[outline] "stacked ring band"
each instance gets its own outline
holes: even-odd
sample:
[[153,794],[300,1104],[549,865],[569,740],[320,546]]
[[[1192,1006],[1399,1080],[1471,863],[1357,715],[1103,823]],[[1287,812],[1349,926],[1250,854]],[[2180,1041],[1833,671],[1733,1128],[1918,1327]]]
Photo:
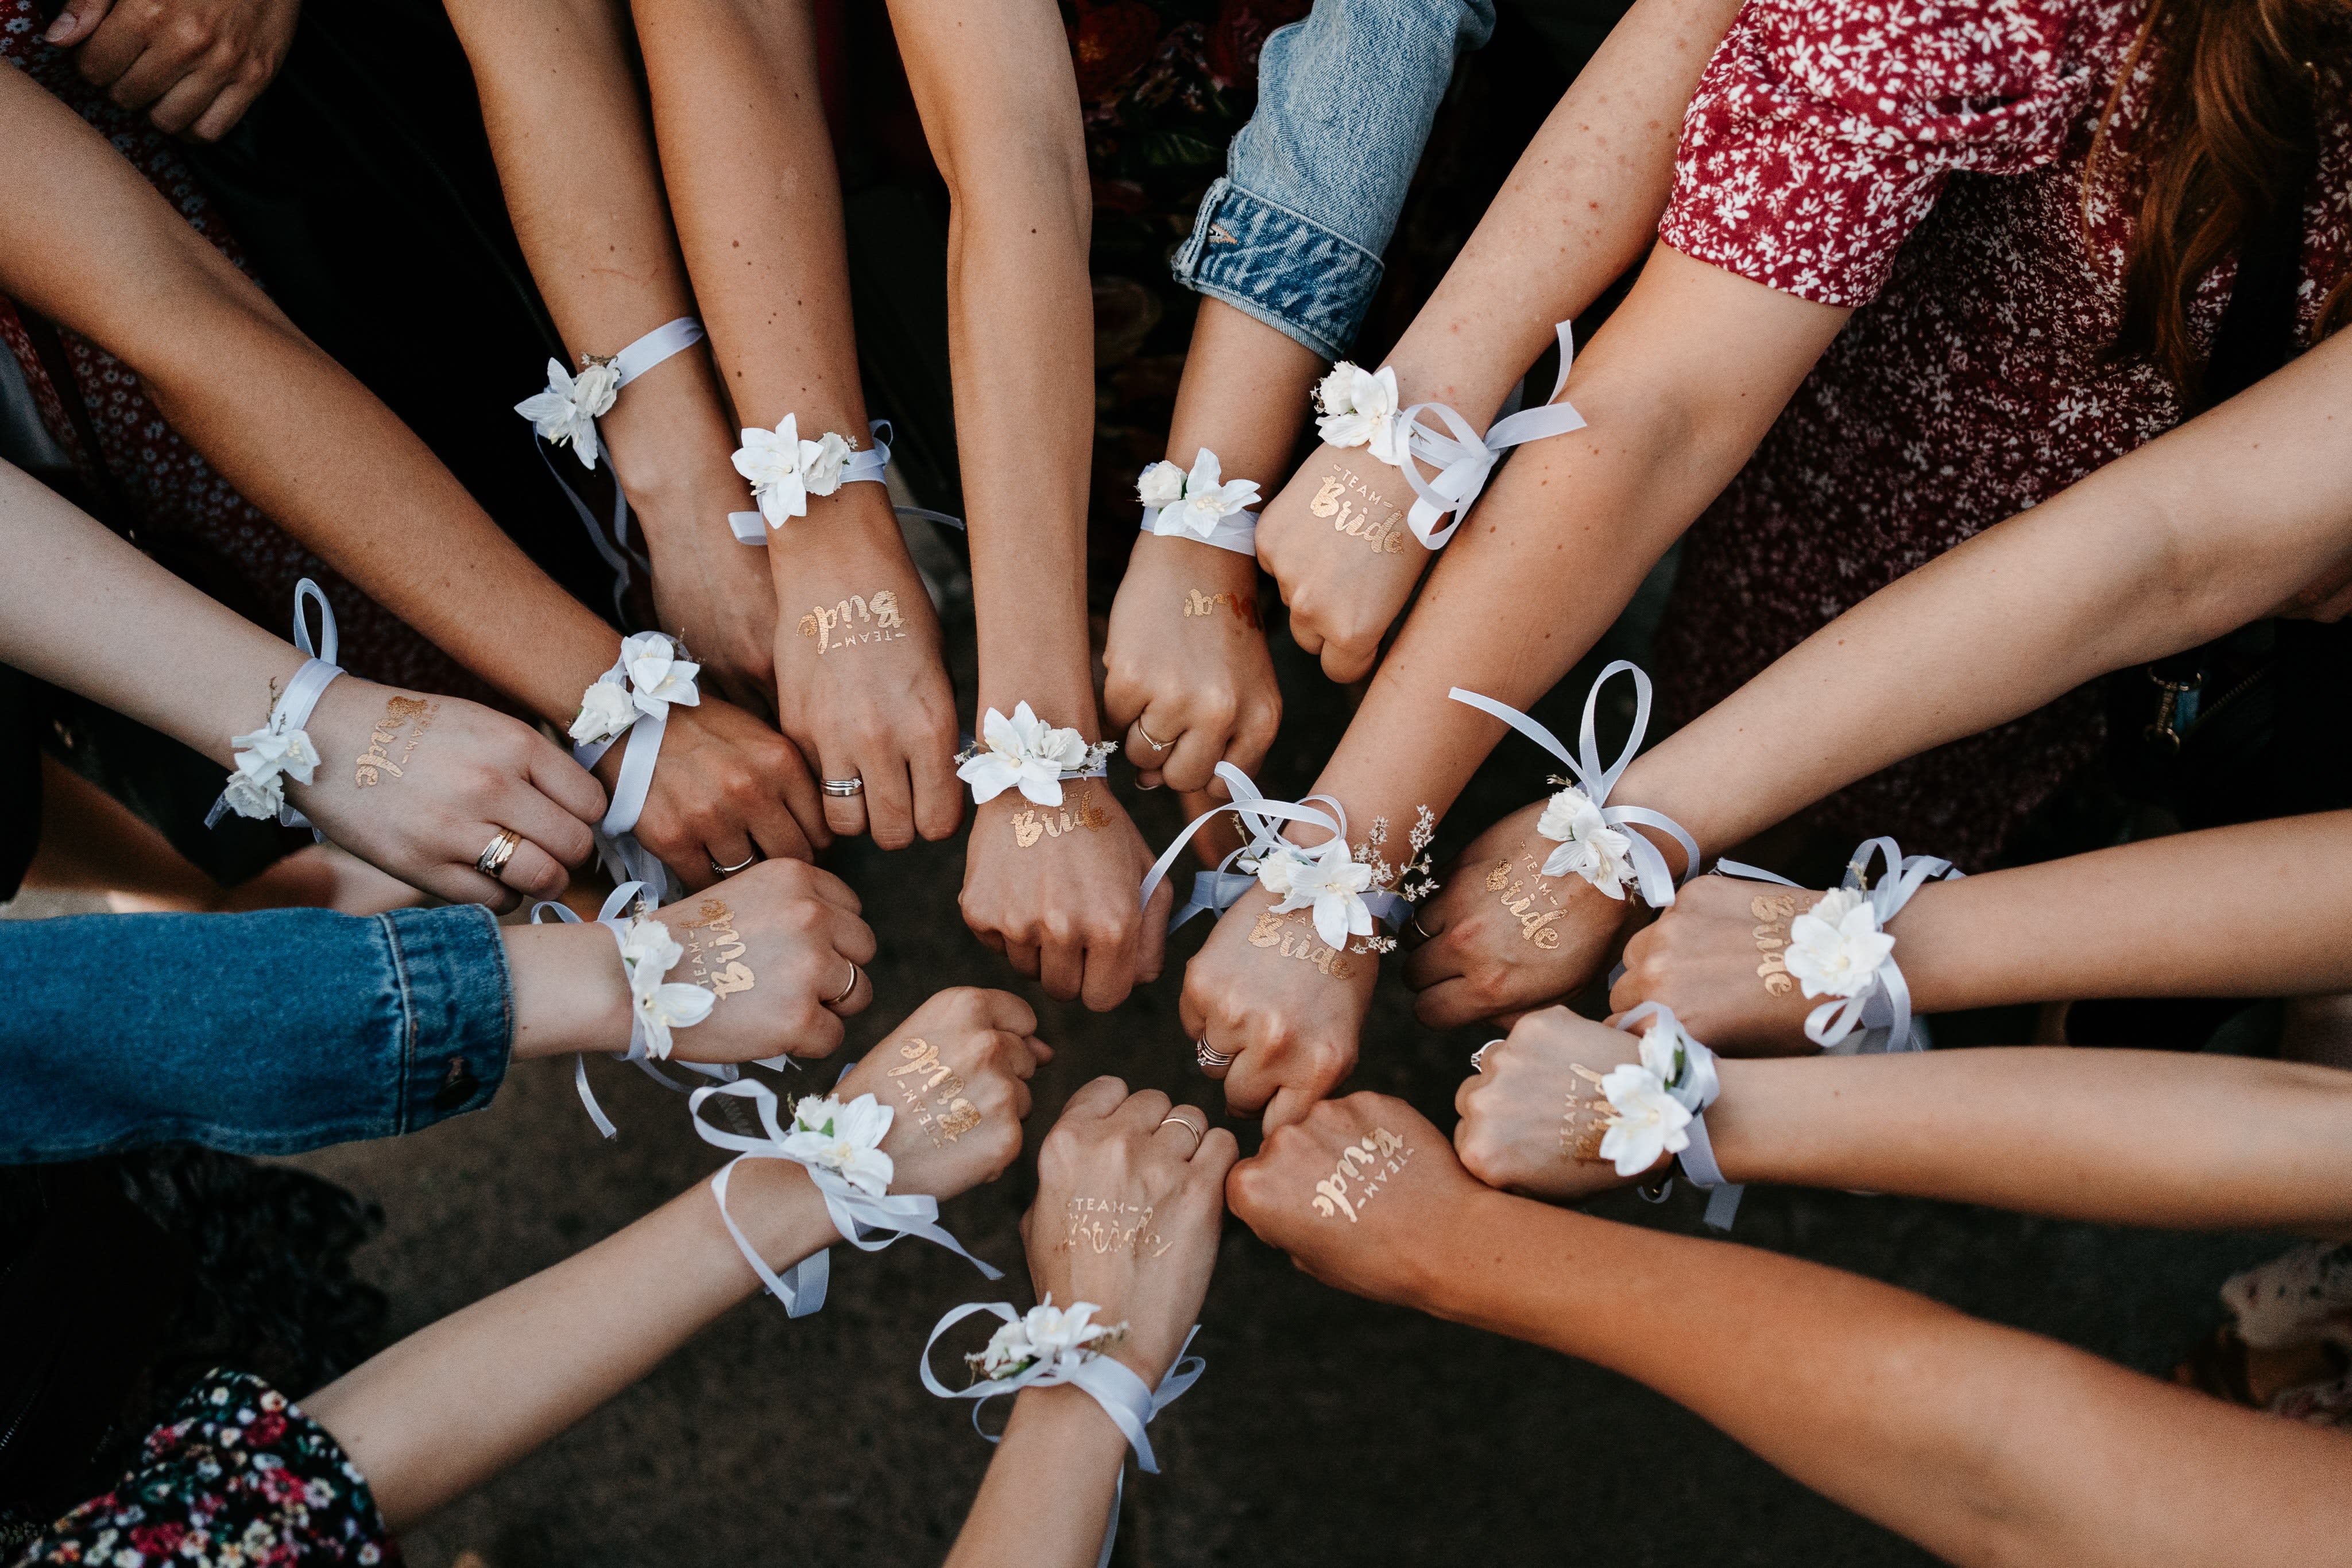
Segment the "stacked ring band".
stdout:
[[1150,737],[1139,719],[1135,723],[1134,727],[1138,735],[1152,751],[1159,752],[1168,750],[1172,743],[1159,743]]
[[474,867],[481,873],[495,880],[511,859],[521,840],[521,835],[513,829],[502,829],[478,858]]
[[823,1004],[829,1007],[838,1006],[845,1001],[856,987],[860,973],[859,966],[854,961],[849,961],[850,967],[848,980],[838,995]]
[[826,796],[845,799],[857,797],[863,793],[864,784],[861,777],[854,777],[845,779],[824,779],[820,781],[822,790]]
[[1205,1040],[1196,1040],[1196,1061],[1202,1069],[1218,1069],[1229,1066],[1234,1058],[1231,1055],[1217,1051]]
[[1191,1133],[1194,1139],[1193,1153],[1197,1154],[1204,1138],[1205,1128],[1194,1128],[1187,1117],[1172,1113],[1164,1118],[1160,1127],[1173,1124]]

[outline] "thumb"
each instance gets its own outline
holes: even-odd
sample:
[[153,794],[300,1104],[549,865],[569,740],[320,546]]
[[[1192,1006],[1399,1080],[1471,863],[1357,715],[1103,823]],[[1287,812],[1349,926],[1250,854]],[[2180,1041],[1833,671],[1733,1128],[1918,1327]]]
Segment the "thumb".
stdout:
[[69,0],[44,36],[44,41],[54,47],[64,47],[81,42],[96,30],[112,6],[114,0]]

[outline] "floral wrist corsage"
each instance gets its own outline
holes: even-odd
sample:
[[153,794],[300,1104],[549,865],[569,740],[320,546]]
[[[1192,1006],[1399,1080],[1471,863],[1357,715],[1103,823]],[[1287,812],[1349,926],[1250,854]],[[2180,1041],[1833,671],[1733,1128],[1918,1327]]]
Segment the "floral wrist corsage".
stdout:
[[1055,808],[1063,804],[1062,782],[1104,776],[1116,742],[1087,743],[1076,728],[1048,727],[1023,700],[1009,719],[993,706],[984,713],[980,739],[957,756],[959,779],[971,786],[975,804],[985,804],[1008,789],[1014,789],[1034,804]]

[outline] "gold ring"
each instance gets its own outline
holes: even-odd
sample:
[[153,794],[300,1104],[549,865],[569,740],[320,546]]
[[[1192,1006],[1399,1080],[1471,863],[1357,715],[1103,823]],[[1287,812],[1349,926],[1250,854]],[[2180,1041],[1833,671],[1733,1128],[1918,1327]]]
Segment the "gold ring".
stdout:
[[1139,736],[1150,748],[1156,752],[1161,752],[1169,749],[1172,743],[1160,743],[1154,740],[1144,727],[1139,717],[1134,727]]
[[1412,930],[1424,941],[1433,940],[1435,934],[1427,931],[1419,921],[1417,911],[1410,918],[1408,923]]
[[855,961],[850,961],[850,972],[848,981],[837,996],[827,1000],[824,1005],[830,1007],[837,1006],[845,1001],[856,987],[859,976],[859,967]]
[[1176,1124],[1192,1134],[1195,1140],[1192,1153],[1197,1154],[1204,1139],[1205,1128],[1194,1129],[1187,1119],[1171,1112],[1160,1124],[1160,1128],[1171,1124]]
[[477,859],[475,868],[482,874],[496,880],[511,858],[521,840],[520,832],[511,829],[503,829]]

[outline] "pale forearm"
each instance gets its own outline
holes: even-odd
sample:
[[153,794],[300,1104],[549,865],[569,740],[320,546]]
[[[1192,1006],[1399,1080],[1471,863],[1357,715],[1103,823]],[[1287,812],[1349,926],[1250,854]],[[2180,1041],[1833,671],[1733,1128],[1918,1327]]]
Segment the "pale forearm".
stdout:
[[[1444,1315],[1588,1359],[1640,1381],[1699,1415],[1795,1479],[1956,1563],[2237,1563],[2250,1538],[2325,1556],[2352,1521],[2344,1486],[2352,1448],[2342,1437],[2248,1412],[2124,1371],[2069,1347],[1979,1322],[1886,1285],[1740,1247],[1632,1229],[1497,1194],[1452,1230],[1442,1284],[1422,1303]],[[2283,1514],[2273,1500],[2294,1496],[2299,1507]]]
[[1323,368],[1320,359],[1295,340],[1213,297],[1201,301],[1171,428],[1167,459],[1189,470],[1202,447],[1217,453],[1224,479],[1255,480],[1269,498],[1286,474],[1289,458],[1310,409],[1311,391]]
[[612,932],[599,923],[558,923],[502,927],[513,1000],[513,1058],[520,1060],[589,1051],[619,1051],[628,1048],[632,1025],[630,998]]
[[[631,1385],[709,1322],[758,1290],[760,1282],[730,1239],[708,1185],[701,1183],[597,1246],[421,1330],[300,1402],[329,1430],[365,1476],[390,1526],[397,1531],[488,1480]],[[729,1207],[763,1257],[779,1270],[823,1248],[833,1234],[821,1198],[803,1171],[780,1162],[754,1160],[736,1169]]]
[[1099,1405],[1081,1389],[1067,1385],[1021,1392],[963,1529],[947,1560],[948,1568],[1087,1568],[1097,1560],[1126,1451],[1126,1441]]
[[1927,1053],[1720,1061],[1724,1093],[1706,1121],[1725,1176],[1733,1180],[1888,1192],[2097,1222],[2180,1228],[2271,1228],[2332,1237],[2352,1224],[2352,1075],[2300,1064],[2163,1052],[2020,1047]]

